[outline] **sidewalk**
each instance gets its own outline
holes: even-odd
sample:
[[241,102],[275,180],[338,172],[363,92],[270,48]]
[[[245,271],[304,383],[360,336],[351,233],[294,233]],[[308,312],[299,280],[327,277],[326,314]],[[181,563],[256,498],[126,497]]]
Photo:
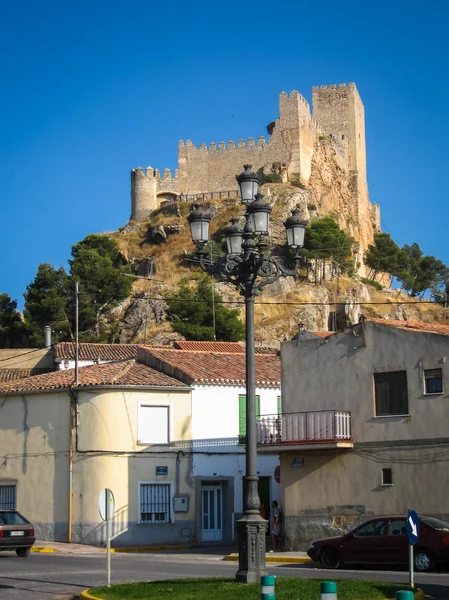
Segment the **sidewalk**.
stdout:
[[[266,553],[266,563],[281,563],[300,564],[312,562],[308,556],[306,552],[295,551],[293,552],[270,552]],[[238,552],[223,556],[223,560],[228,561],[238,561]]]
[[[214,554],[218,556],[222,556],[222,560],[238,562],[238,553],[231,551],[235,549],[228,546],[207,546],[200,544],[195,545],[177,546],[128,547],[112,548],[110,552],[117,553],[172,553],[195,554]],[[31,551],[45,553],[56,553],[72,555],[105,554],[105,548],[80,544],[72,543],[36,541]],[[305,552],[266,552],[266,562],[302,564],[311,561]]]

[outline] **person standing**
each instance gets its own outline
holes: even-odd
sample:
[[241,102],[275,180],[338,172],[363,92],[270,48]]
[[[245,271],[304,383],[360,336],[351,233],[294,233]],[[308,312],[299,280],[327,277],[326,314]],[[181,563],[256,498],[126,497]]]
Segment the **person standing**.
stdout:
[[277,501],[272,501],[271,508],[272,508],[270,518],[270,533],[272,541],[272,548],[271,552],[275,552],[281,531],[281,513]]

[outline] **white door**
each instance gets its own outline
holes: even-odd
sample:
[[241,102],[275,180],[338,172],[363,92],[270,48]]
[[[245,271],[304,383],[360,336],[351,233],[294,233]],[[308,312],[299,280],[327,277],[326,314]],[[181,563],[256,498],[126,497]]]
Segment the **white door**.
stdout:
[[222,541],[222,490],[221,485],[209,485],[201,487],[202,509],[202,522],[201,537],[202,541]]

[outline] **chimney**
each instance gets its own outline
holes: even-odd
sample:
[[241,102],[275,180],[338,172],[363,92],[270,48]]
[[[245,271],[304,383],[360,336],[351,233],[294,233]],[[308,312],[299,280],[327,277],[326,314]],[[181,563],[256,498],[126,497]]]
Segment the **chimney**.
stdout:
[[47,325],[47,326],[44,327],[44,347],[46,348],[50,348],[52,343],[51,340],[51,327]]

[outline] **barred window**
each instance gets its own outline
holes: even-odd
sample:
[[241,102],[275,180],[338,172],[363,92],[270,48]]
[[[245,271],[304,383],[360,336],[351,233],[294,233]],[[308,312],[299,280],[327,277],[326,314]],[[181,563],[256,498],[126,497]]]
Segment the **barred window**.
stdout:
[[429,369],[424,371],[425,387],[425,394],[439,394],[443,393],[443,388],[442,371],[441,367],[436,369]]
[[16,510],[16,485],[12,484],[4,485],[0,484],[0,510]]
[[140,488],[139,493],[139,511],[140,523],[168,523],[172,522],[172,483],[164,483],[144,482],[139,484]]

